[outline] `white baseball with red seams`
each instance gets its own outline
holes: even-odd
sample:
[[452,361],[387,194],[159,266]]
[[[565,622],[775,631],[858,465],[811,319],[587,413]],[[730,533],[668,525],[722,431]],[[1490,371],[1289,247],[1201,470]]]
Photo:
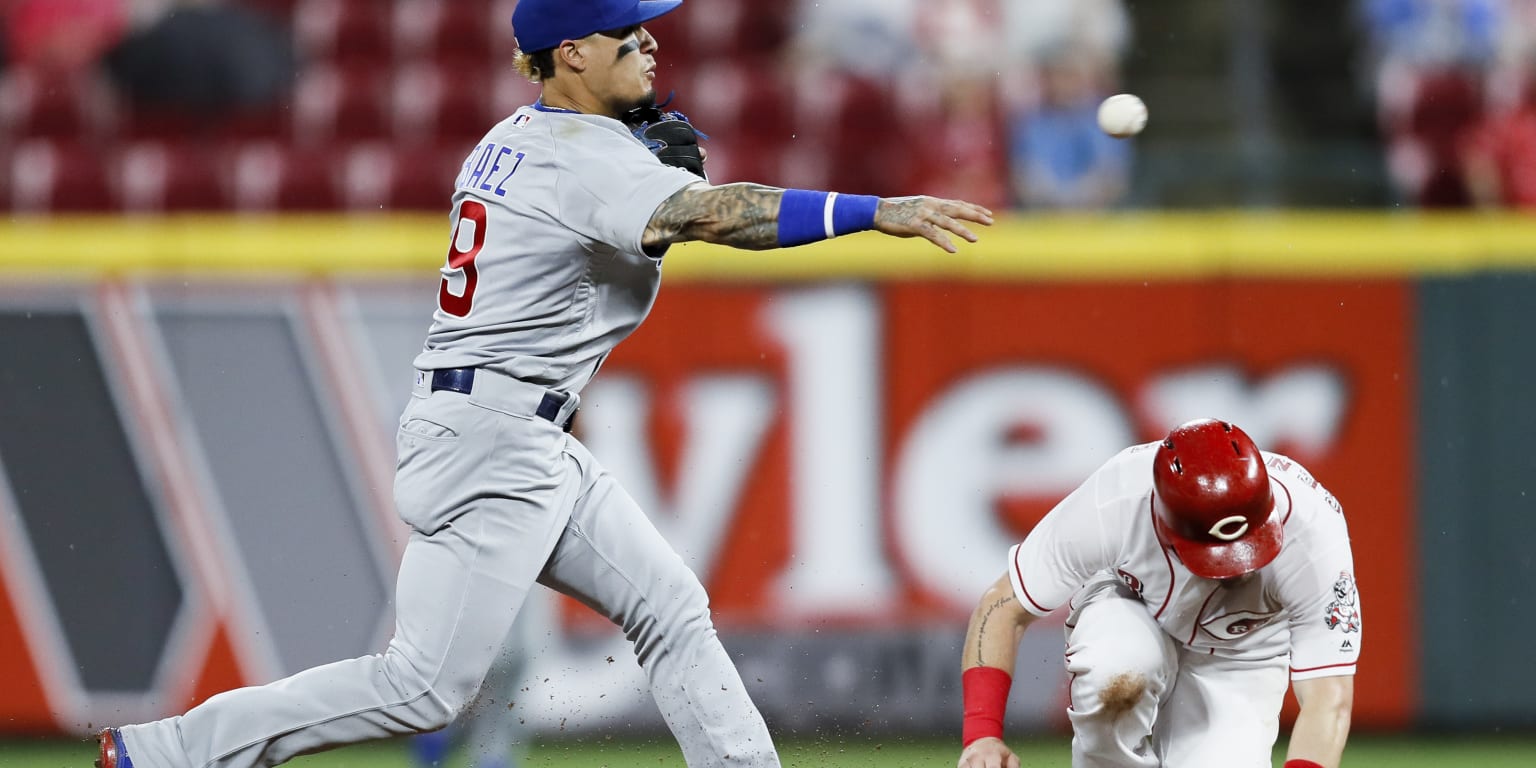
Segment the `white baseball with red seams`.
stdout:
[[1071,717],[1075,726],[1074,754],[1118,755],[1117,766],[1158,766],[1154,754],[1140,754],[1123,742],[1124,733],[1096,718],[1095,667],[1106,660],[1143,659],[1150,687],[1166,696],[1142,701],[1154,710],[1129,713],[1131,720],[1155,724],[1159,750],[1174,765],[1173,755],[1211,749],[1215,739],[1231,765],[1267,764],[1289,671],[1291,681],[1354,674],[1361,649],[1360,609],[1346,522],[1338,501],[1298,462],[1280,454],[1262,452],[1278,511],[1284,521],[1283,547],[1273,561],[1251,574],[1228,582],[1197,578],[1157,539],[1152,520],[1152,464],[1159,442],[1129,447],[1103,466],[1060,503],[1009,554],[1008,570],[1015,596],[1029,612],[1041,616],[1067,606],[1068,671],[1073,674]]

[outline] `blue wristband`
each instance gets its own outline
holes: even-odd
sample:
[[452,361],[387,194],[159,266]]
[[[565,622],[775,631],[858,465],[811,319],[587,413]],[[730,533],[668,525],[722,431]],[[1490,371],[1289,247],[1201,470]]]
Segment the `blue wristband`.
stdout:
[[778,241],[780,247],[788,247],[810,243],[849,233],[873,229],[880,198],[875,196],[851,195],[796,189],[786,189],[782,197],[778,221]]
[[832,222],[835,236],[873,229],[880,198],[876,196],[862,195],[839,195],[833,192],[832,209]]

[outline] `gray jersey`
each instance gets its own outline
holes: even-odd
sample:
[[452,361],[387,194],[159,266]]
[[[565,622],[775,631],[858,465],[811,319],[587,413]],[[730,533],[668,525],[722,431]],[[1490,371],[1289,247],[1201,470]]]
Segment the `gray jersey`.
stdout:
[[535,106],[524,107],[494,127],[469,156],[456,182],[452,213],[453,234],[432,326],[415,367],[422,370],[483,366],[532,383],[576,393],[591,379],[607,354],[639,325],[652,307],[659,284],[661,260],[644,255],[641,242],[644,229],[660,203],[699,178],[683,170],[664,165],[617,120]]

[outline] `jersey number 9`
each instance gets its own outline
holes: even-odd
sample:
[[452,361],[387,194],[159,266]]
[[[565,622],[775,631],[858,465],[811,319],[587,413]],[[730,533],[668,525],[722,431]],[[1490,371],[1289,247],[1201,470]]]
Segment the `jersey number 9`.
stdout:
[[[458,215],[451,239],[446,265],[443,269],[439,293],[439,306],[443,312],[458,317],[467,317],[472,309],[474,296],[478,281],[478,273],[474,260],[484,245],[487,210],[484,204],[471,199],[465,199],[459,204]],[[456,276],[460,277],[463,285],[461,293],[453,293],[450,281]],[[469,243],[461,245],[461,235],[471,234]],[[467,223],[472,227],[472,233],[466,233],[464,228]]]

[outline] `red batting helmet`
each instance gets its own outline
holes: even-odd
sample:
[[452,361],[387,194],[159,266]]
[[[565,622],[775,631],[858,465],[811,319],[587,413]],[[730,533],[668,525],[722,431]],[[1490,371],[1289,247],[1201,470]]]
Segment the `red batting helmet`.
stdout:
[[1229,423],[1212,420],[1196,420],[1175,427],[1159,447],[1153,461],[1153,515],[1158,536],[1164,544],[1170,546],[1193,575],[1213,579],[1230,578],[1254,571],[1273,561],[1282,547],[1283,529],[1261,453],[1244,431]]

